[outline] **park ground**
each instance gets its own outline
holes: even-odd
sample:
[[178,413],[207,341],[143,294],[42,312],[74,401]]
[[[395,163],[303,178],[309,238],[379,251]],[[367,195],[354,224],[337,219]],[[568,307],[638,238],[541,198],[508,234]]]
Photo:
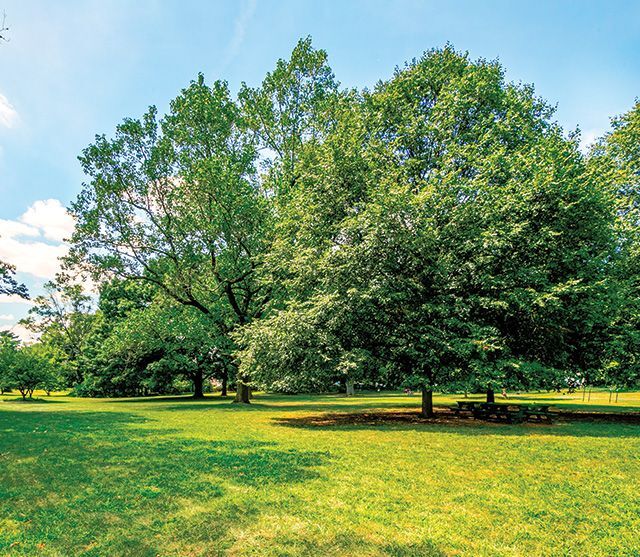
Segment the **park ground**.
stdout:
[[[394,556],[398,557],[463,556],[640,556],[640,425],[628,421],[562,420],[554,424],[509,425],[462,420],[385,420],[380,413],[418,413],[419,397],[395,393],[360,394],[352,399],[336,396],[256,396],[251,407],[240,407],[213,395],[200,402],[185,397],[133,399],[81,399],[37,393],[38,401],[22,403],[10,395],[0,396],[0,555],[55,556]],[[640,393],[621,393],[617,403],[609,403],[609,393],[598,391],[583,403],[581,394],[537,393],[516,397],[517,402],[546,400],[558,409],[594,412],[640,412]],[[462,397],[439,395],[434,401],[442,407]],[[357,413],[362,419],[332,419],[339,413]]]

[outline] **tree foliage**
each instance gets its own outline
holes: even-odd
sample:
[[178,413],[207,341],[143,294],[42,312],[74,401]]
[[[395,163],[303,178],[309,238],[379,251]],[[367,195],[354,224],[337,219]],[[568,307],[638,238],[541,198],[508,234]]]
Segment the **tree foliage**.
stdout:
[[[369,90],[341,90],[323,50],[314,49],[309,38],[299,41],[288,60],[280,60],[256,88],[243,84],[235,100],[223,81],[206,84],[202,74],[179,94],[163,116],[153,106],[139,119],[124,119],[111,138],[100,135],[79,157],[88,180],[71,209],[77,223],[67,264],[91,275],[101,287],[96,311],[86,320],[84,310],[69,308],[61,320],[52,301],[38,300],[33,312],[45,342],[60,349],[80,372],[76,381],[87,394],[137,394],[172,390],[180,381],[189,381],[199,396],[208,378],[237,383],[239,401],[248,402],[248,385],[289,392],[329,389],[336,383],[421,388],[425,415],[431,412],[431,391],[449,388],[552,388],[584,381],[629,384],[637,379],[638,327],[638,107],[613,122],[613,130],[587,158],[579,151],[577,135],[565,133],[554,120],[554,110],[528,86],[508,83],[500,63],[473,59],[449,46],[424,53]],[[72,343],[70,331],[87,326],[81,343]]]

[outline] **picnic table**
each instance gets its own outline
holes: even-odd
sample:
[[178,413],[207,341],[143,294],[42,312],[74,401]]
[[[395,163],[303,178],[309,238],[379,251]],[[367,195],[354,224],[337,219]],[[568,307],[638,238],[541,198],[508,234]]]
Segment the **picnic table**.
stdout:
[[459,417],[463,414],[470,414],[476,419],[494,419],[498,421],[505,421],[509,423],[520,423],[534,419],[538,421],[544,421],[552,422],[553,414],[549,411],[550,405],[525,405],[509,403],[491,403],[476,401],[457,401],[457,405],[449,408]]
[[454,412],[459,418],[462,413],[468,413],[472,415],[474,411],[481,403],[480,401],[456,401],[458,405],[450,407],[450,410]]
[[536,417],[539,422],[545,420],[551,423],[553,419],[553,413],[549,411],[550,405],[529,405],[524,407],[527,419]]
[[473,414],[475,419],[491,419],[493,418],[498,421],[505,421],[509,423],[520,423],[526,421],[527,417],[523,407],[519,405],[500,403],[482,403],[475,409]]

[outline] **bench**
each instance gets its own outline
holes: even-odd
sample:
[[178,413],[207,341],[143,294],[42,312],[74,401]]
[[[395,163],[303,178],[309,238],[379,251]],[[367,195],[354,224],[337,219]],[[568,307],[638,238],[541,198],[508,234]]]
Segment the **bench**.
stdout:
[[498,421],[505,421],[509,423],[521,423],[527,420],[527,415],[525,409],[519,405],[490,403],[481,403],[476,409],[475,407],[473,414],[475,419],[489,419],[494,418]]
[[481,403],[478,401],[457,401],[457,406],[450,406],[449,410],[453,412],[456,416],[460,417],[464,413],[468,413],[469,415],[473,415],[474,410]]
[[527,419],[531,418],[535,418],[539,421],[546,421],[552,424],[554,414],[549,411],[550,405],[537,405],[525,407],[525,412]]
[[476,419],[480,419],[502,421],[510,423],[520,423],[534,419],[538,421],[546,421],[552,424],[554,414],[549,411],[550,405],[524,405],[504,403],[489,403],[477,401],[455,401],[458,403],[454,406],[450,406],[449,410],[459,417],[466,415],[472,416]]

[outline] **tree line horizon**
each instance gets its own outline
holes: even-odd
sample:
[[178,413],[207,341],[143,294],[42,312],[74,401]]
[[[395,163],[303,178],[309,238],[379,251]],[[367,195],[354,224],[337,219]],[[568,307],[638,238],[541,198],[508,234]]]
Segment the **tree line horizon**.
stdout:
[[[7,332],[0,339],[0,388],[19,388],[25,397],[37,386],[72,388],[78,396],[126,396],[191,390],[201,398],[213,378],[236,392],[235,401],[249,404],[252,388],[288,393],[326,391],[341,383],[349,395],[355,386],[420,389],[423,415],[433,416],[433,390],[552,389],[587,385],[639,386],[638,207],[640,191],[640,102],[612,120],[611,130],[582,153],[579,132],[566,133],[554,119],[554,108],[529,86],[507,82],[500,62],[471,58],[448,44],[410,61],[370,89],[343,89],[330,68],[326,51],[314,48],[310,37],[300,40],[287,60],[280,59],[257,88],[243,83],[234,99],[225,80],[207,84],[202,73],[176,96],[163,116],[152,106],[141,118],[125,118],[112,135],[98,135],[78,158],[88,179],[69,210],[77,222],[62,271],[35,300],[25,324],[39,335],[36,344],[23,346]],[[6,265],[0,268],[3,291],[26,295]],[[97,300],[86,294],[78,277],[91,278],[99,288]]]

